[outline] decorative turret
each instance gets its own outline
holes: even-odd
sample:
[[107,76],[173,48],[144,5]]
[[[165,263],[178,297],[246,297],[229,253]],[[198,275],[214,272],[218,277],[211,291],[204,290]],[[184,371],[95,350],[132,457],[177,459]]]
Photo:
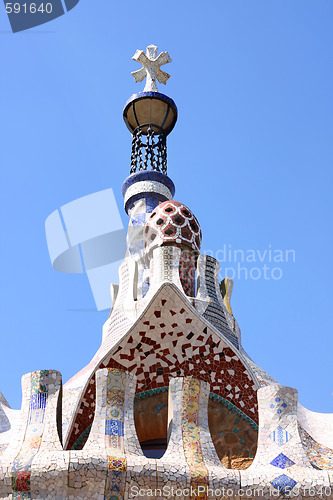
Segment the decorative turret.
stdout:
[[150,261],[153,249],[159,246],[174,246],[181,249],[179,264],[179,272],[181,284],[186,294],[192,297],[195,297],[195,282],[196,264],[197,256],[200,252],[201,240],[201,230],[198,221],[189,209],[184,204],[171,200],[158,205],[148,220],[145,227],[146,261]]
[[130,217],[127,240],[129,254],[136,260],[138,268],[137,291],[137,298],[144,297],[149,287],[149,272],[146,266],[144,256],[144,238],[143,229],[148,218],[158,204],[172,199],[175,189],[173,182],[167,175],[167,160],[166,137],[174,127],[177,120],[177,107],[171,98],[158,92],[156,79],[161,83],[165,84],[170,75],[160,69],[162,65],[171,62],[171,58],[167,52],[162,52],[157,57],[157,46],[149,45],[146,54],[141,50],[137,50],[132,59],[141,63],[143,67],[132,74],[136,82],[142,81],[146,76],[147,80],[144,91],[133,95],[126,103],[123,113],[124,120],[132,135],[132,147],[130,176],[125,180],[122,190],[124,198],[125,211]]

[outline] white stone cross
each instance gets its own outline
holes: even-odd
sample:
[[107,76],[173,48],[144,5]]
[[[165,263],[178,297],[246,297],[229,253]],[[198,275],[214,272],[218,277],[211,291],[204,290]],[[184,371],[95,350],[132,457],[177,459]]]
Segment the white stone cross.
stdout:
[[161,52],[157,58],[157,46],[153,45],[149,45],[146,50],[146,54],[141,50],[137,50],[132,59],[142,64],[143,68],[140,69],[131,73],[134,78],[136,83],[142,81],[147,76],[146,84],[143,92],[158,92],[156,81],[156,78],[161,83],[165,84],[170,76],[169,74],[161,70],[160,67],[164,64],[171,62],[172,60],[167,52]]

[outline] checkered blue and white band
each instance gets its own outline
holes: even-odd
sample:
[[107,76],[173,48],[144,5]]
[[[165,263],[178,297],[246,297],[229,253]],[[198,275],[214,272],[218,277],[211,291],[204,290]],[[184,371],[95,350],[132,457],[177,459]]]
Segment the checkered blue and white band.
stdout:
[[164,196],[167,200],[172,199],[172,194],[168,187],[161,183],[156,181],[149,180],[145,181],[140,181],[133,184],[128,188],[125,194],[124,201],[125,210],[127,206],[129,201],[129,200],[135,196],[140,194],[144,197],[144,194],[155,193]]

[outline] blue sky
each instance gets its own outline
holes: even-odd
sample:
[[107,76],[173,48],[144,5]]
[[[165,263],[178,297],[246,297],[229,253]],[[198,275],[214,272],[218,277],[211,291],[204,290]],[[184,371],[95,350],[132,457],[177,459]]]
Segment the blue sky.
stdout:
[[[179,111],[178,123],[168,139],[168,173],[176,185],[175,199],[188,205],[199,220],[203,233],[202,250],[215,254],[224,247],[246,251],[294,250],[295,261],[278,263],[282,279],[244,279],[235,279],[232,306],[242,332],[243,344],[254,360],[282,384],[298,388],[300,402],[313,411],[333,412],[333,386],[331,372],[332,340],[332,152],[333,4],[331,0],[223,0],[207,2],[114,2],[110,0],[81,0],[73,10],[58,19],[37,28],[17,34],[11,33],[4,5],[0,3],[1,111],[0,185],[1,189],[1,346],[0,389],[14,408],[21,407],[20,377],[26,372],[49,368],[61,371],[64,382],[88,363],[100,344],[103,324],[109,312],[97,312],[86,276],[57,273],[50,264],[44,230],[45,219],[52,211],[77,198],[112,186],[118,203],[122,207],[121,184],[129,173],[131,137],[122,120],[122,108],[130,95],[143,89],[143,84],[135,84],[130,72],[140,67],[131,58],[137,48],[144,49],[150,42],[169,52],[174,62],[164,67],[172,75],[166,87],[158,87],[175,100]],[[264,266],[259,261],[239,264],[248,268]],[[123,223],[127,225],[127,215],[122,213]],[[227,265],[238,268],[238,261]],[[269,268],[277,264],[264,261]]]

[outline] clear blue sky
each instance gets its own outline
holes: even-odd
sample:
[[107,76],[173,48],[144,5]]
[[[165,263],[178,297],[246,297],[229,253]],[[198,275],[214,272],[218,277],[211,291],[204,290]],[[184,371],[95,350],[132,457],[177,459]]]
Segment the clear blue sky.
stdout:
[[[162,90],[174,99],[179,109],[179,120],[168,140],[168,173],[176,185],[175,199],[186,203],[198,217],[203,233],[203,249],[214,253],[224,248],[264,251],[268,249],[295,250],[295,262],[278,264],[282,271],[282,279],[235,279],[232,307],[242,331],[243,344],[256,362],[283,384],[298,388],[300,402],[313,411],[333,412],[332,351],[332,241],[333,29],[333,0],[219,0],[208,2],[151,2],[99,0],[81,0],[72,11],[50,23],[26,32],[12,34],[3,6],[0,2],[1,218],[1,346],[0,389],[16,409],[21,403],[20,378],[24,373],[39,369],[59,369],[65,382],[89,361],[100,344],[103,324],[109,312],[97,313],[86,276],[59,274],[51,268],[44,232],[45,219],[52,211],[77,198],[112,186],[119,204],[122,208],[121,184],[129,173],[131,137],[122,120],[122,107],[131,94],[143,89],[143,84],[135,84],[130,72],[140,67],[131,58],[137,48],[144,49],[150,42],[169,52],[174,61],[164,68],[173,76]],[[247,267],[261,267],[262,263],[247,263]]]

